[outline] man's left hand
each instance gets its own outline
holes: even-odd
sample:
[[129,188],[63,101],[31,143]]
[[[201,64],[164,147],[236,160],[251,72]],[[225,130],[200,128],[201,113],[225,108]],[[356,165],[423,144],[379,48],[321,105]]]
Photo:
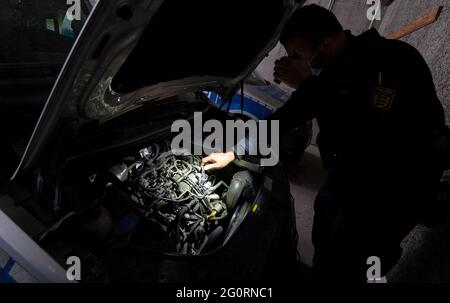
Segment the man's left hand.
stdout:
[[285,83],[292,88],[297,89],[304,80],[312,75],[310,68],[306,60],[302,58],[283,57],[275,61],[274,78]]

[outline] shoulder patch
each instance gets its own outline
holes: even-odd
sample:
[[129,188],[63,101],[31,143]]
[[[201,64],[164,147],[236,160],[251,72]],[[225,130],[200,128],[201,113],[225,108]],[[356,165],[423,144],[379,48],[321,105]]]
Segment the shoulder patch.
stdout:
[[392,105],[396,92],[395,90],[379,86],[375,86],[373,90],[372,99],[372,104],[377,108],[381,110],[387,110],[391,109]]

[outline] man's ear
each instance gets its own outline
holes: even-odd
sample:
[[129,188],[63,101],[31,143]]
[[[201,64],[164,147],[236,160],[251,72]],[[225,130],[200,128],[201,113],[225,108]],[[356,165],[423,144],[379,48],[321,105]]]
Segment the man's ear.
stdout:
[[332,42],[328,39],[323,39],[320,43],[318,49],[319,53],[320,53],[324,55],[328,55],[333,52],[332,47]]
[[323,39],[319,45],[319,49],[324,53],[326,53],[329,49],[330,45],[330,41],[327,39]]

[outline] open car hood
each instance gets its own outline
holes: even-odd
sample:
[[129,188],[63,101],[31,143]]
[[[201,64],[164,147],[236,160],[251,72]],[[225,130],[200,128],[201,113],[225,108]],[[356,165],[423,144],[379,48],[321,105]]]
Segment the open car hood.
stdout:
[[144,103],[192,92],[207,91],[216,91],[224,98],[229,98],[276,44],[282,28],[300,1],[288,0],[213,0],[100,0],[91,13],[69,55],[50,95],[20,163],[13,178],[31,169],[50,140],[55,129],[63,120],[78,125],[95,120],[100,123],[140,107]]

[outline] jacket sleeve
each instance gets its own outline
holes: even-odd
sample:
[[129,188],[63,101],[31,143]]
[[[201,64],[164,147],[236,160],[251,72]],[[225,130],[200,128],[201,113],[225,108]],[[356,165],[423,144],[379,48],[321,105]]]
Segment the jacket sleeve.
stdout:
[[[313,119],[316,114],[316,100],[318,95],[320,82],[318,77],[314,76],[311,76],[304,81],[296,91],[292,94],[290,99],[280,108],[266,119],[270,122],[278,120],[280,129],[278,136],[281,137],[290,131]],[[247,147],[253,144],[258,144],[258,142],[254,142],[248,138],[240,141],[233,149],[237,159],[243,161],[248,161],[254,163],[259,161],[257,157],[249,157],[247,151]],[[271,141],[270,134],[271,136],[272,131],[268,130],[269,141]],[[241,156],[244,152],[247,156]],[[269,122],[269,127],[272,125]]]
[[290,99],[280,108],[267,119],[273,121],[278,119],[280,126],[280,137],[292,130],[311,120],[316,116],[318,95],[320,91],[320,79],[316,76],[311,76],[304,81],[296,91],[292,94]]

